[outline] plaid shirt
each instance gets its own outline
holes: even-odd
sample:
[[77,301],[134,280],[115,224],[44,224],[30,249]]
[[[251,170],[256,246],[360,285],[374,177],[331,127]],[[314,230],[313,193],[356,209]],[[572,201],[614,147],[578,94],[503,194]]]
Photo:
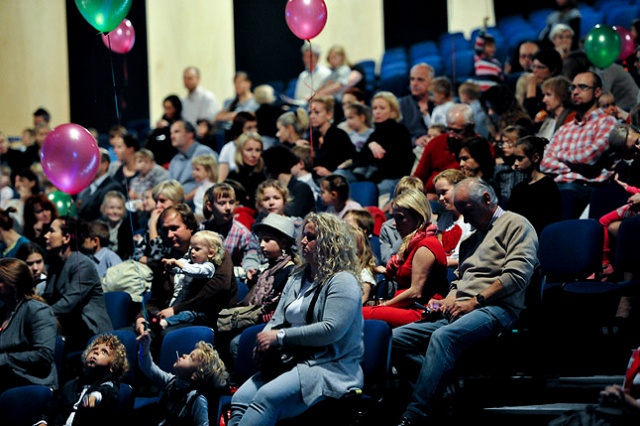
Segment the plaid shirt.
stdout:
[[602,160],[609,149],[609,143],[608,138],[610,133],[616,125],[616,121],[613,117],[606,114],[602,109],[598,108],[579,122],[575,120],[564,125],[557,130],[545,152],[541,167],[541,171],[555,176],[555,181],[559,183],[566,183],[576,181],[593,182],[606,182],[613,174],[614,162],[600,169],[593,169],[594,173],[587,177],[576,171],[582,167],[594,166],[598,167],[598,162]]

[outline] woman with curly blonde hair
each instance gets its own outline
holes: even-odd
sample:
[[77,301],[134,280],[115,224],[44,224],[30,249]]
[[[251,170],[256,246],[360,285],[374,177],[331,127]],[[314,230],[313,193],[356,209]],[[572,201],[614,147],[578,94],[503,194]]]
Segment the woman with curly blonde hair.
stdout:
[[424,305],[437,294],[444,295],[448,293],[447,268],[447,258],[443,247],[436,235],[437,226],[431,223],[431,212],[430,203],[423,192],[414,189],[410,189],[403,192],[392,200],[393,215],[397,230],[403,239],[397,253],[391,257],[386,267],[386,275],[397,283],[397,290],[393,298],[377,306],[363,306],[363,315],[365,319],[378,319],[388,322],[393,328],[422,319],[423,309],[415,305]]
[[[329,397],[340,398],[351,389],[362,387],[363,377],[360,362],[363,355],[362,340],[363,321],[361,313],[361,290],[357,279],[358,269],[355,243],[347,223],[333,215],[325,213],[310,213],[305,219],[299,246],[300,262],[286,285],[273,317],[256,339],[255,356],[262,360],[261,371],[245,382],[232,397],[230,425],[273,425],[279,420],[299,415],[315,404]],[[279,346],[286,352],[299,354],[287,372],[269,370],[267,360]]]

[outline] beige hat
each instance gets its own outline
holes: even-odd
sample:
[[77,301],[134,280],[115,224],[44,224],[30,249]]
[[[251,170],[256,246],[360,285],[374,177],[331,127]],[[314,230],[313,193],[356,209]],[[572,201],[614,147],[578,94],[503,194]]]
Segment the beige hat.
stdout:
[[295,243],[295,239],[294,232],[295,228],[293,222],[288,218],[284,216],[277,214],[273,213],[269,213],[260,223],[256,223],[253,227],[253,231],[257,234],[259,234],[261,230],[269,229],[274,230],[278,232],[291,240],[292,243]]

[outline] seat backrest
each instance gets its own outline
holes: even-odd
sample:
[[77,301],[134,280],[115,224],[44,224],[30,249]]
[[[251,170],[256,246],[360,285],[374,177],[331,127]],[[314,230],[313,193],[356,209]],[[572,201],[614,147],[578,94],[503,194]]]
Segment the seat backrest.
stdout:
[[237,299],[239,302],[243,300],[247,295],[249,291],[248,285],[245,282],[238,278],[237,281]]
[[640,216],[636,216],[622,221],[619,228],[616,246],[615,265],[615,270],[622,272],[627,272],[636,274],[640,273],[640,244],[637,243],[640,241]]
[[372,182],[366,181],[359,181],[357,182],[352,182],[350,185],[350,195],[353,200],[359,203],[362,207],[371,206],[378,206],[378,189],[376,184]]
[[390,327],[385,321],[377,320],[364,320],[364,356],[361,365],[364,376],[364,388],[365,392],[376,391],[383,391],[386,385],[391,366],[392,333]]
[[64,376],[65,350],[65,340],[63,336],[57,335],[56,340],[54,352],[54,362],[55,362],[58,379],[59,386],[62,386],[66,378]]
[[207,343],[214,344],[214,332],[211,328],[204,326],[197,326],[193,325],[187,327],[176,329],[169,332],[163,338],[158,365],[161,369],[167,372],[172,372],[174,364],[177,358],[176,352],[179,356],[190,353],[195,347],[196,343],[203,340]]
[[122,291],[104,292],[105,303],[106,309],[112,323],[113,329],[125,328],[128,324],[129,307],[131,300],[131,296],[126,292]]
[[129,419],[134,407],[134,402],[133,389],[131,385],[124,383],[120,383],[119,390],[119,406],[118,406],[120,417],[123,421]]
[[20,426],[31,426],[37,421],[47,412],[49,403],[52,399],[53,393],[52,389],[46,386],[38,385],[27,385],[9,389],[0,394],[0,421],[3,425]]
[[266,324],[259,324],[247,328],[243,330],[240,338],[234,372],[239,382],[246,380],[259,370],[253,360],[253,351],[255,344],[257,334],[262,331]]
[[609,185],[597,188],[593,190],[590,196],[589,209],[589,217],[597,220],[604,215],[626,204],[629,194],[619,185],[614,183]]
[[593,219],[569,219],[547,225],[543,230],[540,236],[538,254],[541,269],[547,283],[568,282],[586,279],[591,274],[600,270],[602,265],[603,229],[599,222]]

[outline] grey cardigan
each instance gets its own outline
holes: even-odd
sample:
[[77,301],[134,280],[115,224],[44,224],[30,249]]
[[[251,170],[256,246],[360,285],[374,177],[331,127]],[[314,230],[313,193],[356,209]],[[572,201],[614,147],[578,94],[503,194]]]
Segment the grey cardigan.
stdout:
[[51,308],[43,302],[33,299],[28,299],[20,302],[6,328],[0,332],[0,376],[2,380],[0,388],[4,389],[8,386],[35,384],[57,388],[58,383],[54,360],[57,324]]
[[[303,400],[310,407],[320,396],[339,398],[353,389],[363,387],[363,375],[360,365],[364,353],[363,334],[363,321],[361,305],[362,292],[356,277],[346,272],[340,272],[331,278],[320,291],[314,310],[312,324],[286,329],[283,344],[285,348],[289,346],[302,346],[318,348],[312,359],[297,365],[300,381]],[[295,274],[288,280],[273,317],[264,330],[279,328],[285,324],[284,314],[287,306],[296,299],[301,289],[302,274]],[[313,283],[305,294],[302,306],[303,311],[307,311],[318,283]]]

